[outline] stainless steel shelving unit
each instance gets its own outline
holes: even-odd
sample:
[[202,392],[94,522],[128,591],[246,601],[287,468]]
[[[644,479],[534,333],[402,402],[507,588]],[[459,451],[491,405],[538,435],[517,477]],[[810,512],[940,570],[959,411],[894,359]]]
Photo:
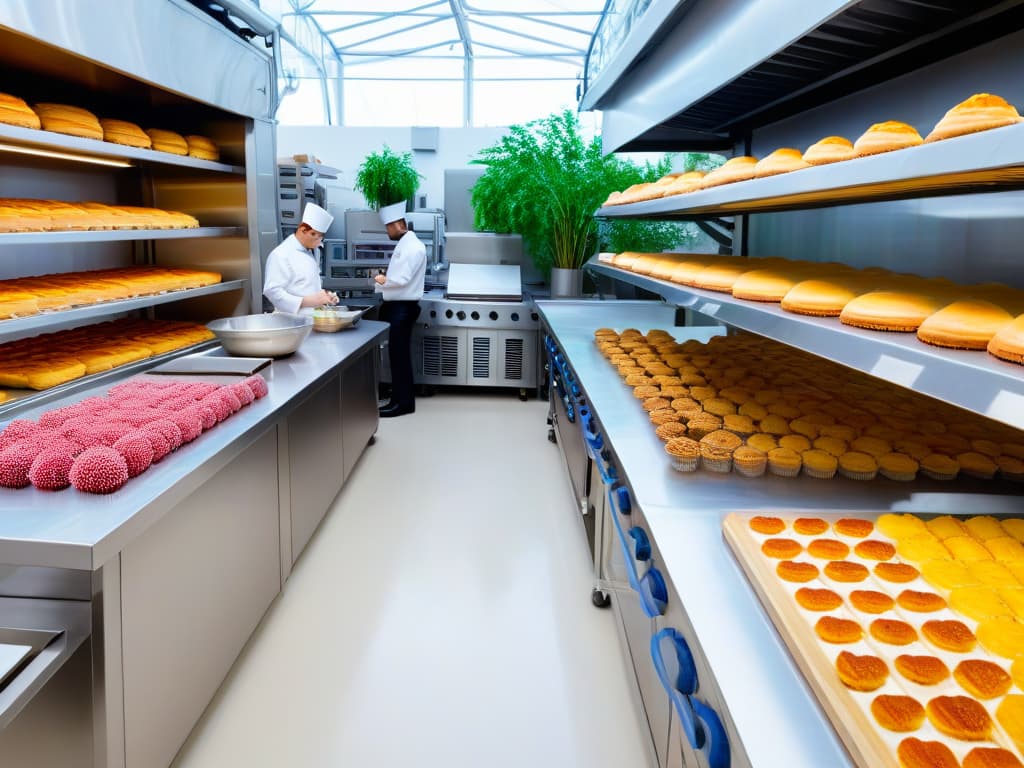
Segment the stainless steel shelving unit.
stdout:
[[83,322],[124,312],[177,301],[236,290],[244,288],[246,280],[238,279],[193,289],[186,289],[136,297],[131,299],[106,302],[59,311],[45,312],[21,318],[16,318],[0,321],[0,342],[23,336],[28,332],[47,332],[77,326]]
[[681,286],[600,263],[593,259],[587,266],[589,270],[661,295],[667,301],[713,318],[728,326],[757,333],[857,370],[986,416],[1019,429],[1024,429],[1024,368],[998,359],[979,351],[950,350],[923,344],[911,333],[874,332],[841,324],[838,318],[817,318],[786,312],[779,305],[737,299],[728,294]]
[[900,150],[707,189],[653,200],[600,208],[596,215],[609,218],[691,219],[811,208],[902,199],[1001,191],[1024,188],[1024,124],[1018,124]]
[[230,237],[241,237],[246,235],[245,227],[200,227],[189,229],[123,230],[101,230],[79,231],[10,233],[0,234],[0,245],[47,245],[77,243],[94,243],[141,240],[180,239]]
[[30,152],[34,150],[56,153],[59,158],[71,155],[79,155],[91,158],[131,161],[130,165],[153,164],[242,175],[246,172],[243,167],[147,149],[138,148],[92,139],[8,125],[0,124],[0,144],[10,151],[24,150]]

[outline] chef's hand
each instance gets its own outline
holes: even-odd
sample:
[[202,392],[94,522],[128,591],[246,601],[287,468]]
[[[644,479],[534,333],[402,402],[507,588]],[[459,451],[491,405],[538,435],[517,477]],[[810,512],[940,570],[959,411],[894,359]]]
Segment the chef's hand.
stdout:
[[382,274],[378,274],[373,278],[377,284],[382,285],[386,282],[386,275]]
[[303,297],[301,307],[306,308],[322,306],[328,304],[334,304],[338,303],[338,297],[333,293],[325,290],[321,290],[317,292]]

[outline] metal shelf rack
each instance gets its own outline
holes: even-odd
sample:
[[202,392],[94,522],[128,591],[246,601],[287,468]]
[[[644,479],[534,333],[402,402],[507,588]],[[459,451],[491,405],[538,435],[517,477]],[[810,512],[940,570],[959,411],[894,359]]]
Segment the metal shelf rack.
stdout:
[[238,237],[246,236],[246,227],[200,227],[191,229],[119,230],[101,230],[46,232],[0,233],[0,245],[48,245],[74,243],[96,243],[122,241]]
[[244,279],[226,281],[198,288],[178,290],[115,301],[111,301],[59,311],[45,312],[21,318],[14,318],[0,321],[0,342],[7,341],[24,336],[28,332],[49,332],[78,326],[88,321],[134,310],[209,295],[243,289],[246,283]]

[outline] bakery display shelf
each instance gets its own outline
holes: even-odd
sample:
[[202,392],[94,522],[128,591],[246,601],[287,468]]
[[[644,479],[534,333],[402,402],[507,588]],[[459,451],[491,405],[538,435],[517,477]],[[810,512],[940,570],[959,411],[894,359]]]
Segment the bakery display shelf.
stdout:
[[[0,124],[0,149],[13,152],[21,151],[80,162],[87,162],[91,159],[122,161],[129,165],[145,164],[175,166],[231,174],[242,175],[246,172],[243,167],[147,149],[131,147],[115,143],[4,124]],[[85,160],[81,160],[76,156],[84,156]]]
[[759,179],[753,179],[649,201],[602,207],[595,215],[610,218],[690,219],[822,207],[903,199],[1002,191],[1024,188],[1024,127],[1022,123],[891,152],[809,168]]
[[237,237],[245,236],[247,230],[243,227],[201,227],[188,229],[134,229],[45,232],[0,233],[0,245],[42,245],[76,243],[87,243],[144,240]]
[[660,295],[667,301],[715,319],[728,326],[755,333],[968,410],[1019,429],[1024,429],[1024,367],[1000,360],[982,351],[951,350],[924,344],[912,333],[893,333],[870,331],[845,325],[836,318],[817,318],[786,312],[777,304],[736,299],[729,294],[682,286],[599,263],[595,257],[586,267],[594,273],[630,284]]
[[1024,21],[1020,0],[965,3],[923,3],[912,0],[819,0],[813,3],[794,3],[780,0],[746,3],[735,0],[696,3],[677,0],[678,20],[665,32],[651,28],[651,41],[630,41],[620,50],[623,57],[641,49],[644,54],[625,67],[613,62],[604,69],[618,73],[615,78],[595,78],[595,94],[583,96],[583,109],[601,110],[604,151],[697,151],[713,139],[731,145],[731,139],[952,56],[980,43],[1020,30]]
[[213,338],[199,343],[136,361],[94,374],[81,377],[57,386],[42,390],[31,390],[5,389],[8,399],[0,404],[0,421],[15,417],[17,411],[46,404],[83,390],[106,383],[113,383],[134,374],[139,373],[160,364],[182,356],[219,347],[219,342]]
[[239,279],[196,288],[169,291],[122,300],[105,302],[77,307],[65,310],[43,312],[25,317],[0,320],[0,342],[24,336],[28,332],[45,332],[78,326],[84,322],[111,315],[161,304],[180,301],[197,297],[242,289],[247,281]]

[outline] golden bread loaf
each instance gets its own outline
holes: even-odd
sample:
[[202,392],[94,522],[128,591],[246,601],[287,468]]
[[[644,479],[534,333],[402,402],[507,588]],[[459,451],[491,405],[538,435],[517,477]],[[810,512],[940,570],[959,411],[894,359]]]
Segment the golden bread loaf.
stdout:
[[840,313],[841,323],[874,330],[905,332],[916,331],[925,320],[942,306],[943,300],[924,292],[887,290],[889,291],[873,291],[854,298],[845,305]]
[[103,140],[103,130],[96,116],[87,110],[72,106],[50,103],[39,103],[33,107],[40,119],[43,130],[99,140]]
[[989,353],[1001,359],[1020,364],[1024,364],[1024,314],[1009,323],[1001,327],[992,337],[989,341],[986,348]]
[[138,125],[127,121],[105,118],[101,118],[99,122],[103,130],[103,136],[106,141],[133,147],[149,149],[152,145],[150,138]]
[[186,141],[188,150],[188,155],[200,159],[214,161],[218,161],[220,157],[219,149],[215,142],[208,138],[200,135],[190,134],[184,136]]
[[151,140],[153,149],[177,155],[187,156],[189,152],[189,147],[187,141],[182,135],[172,131],[161,129],[149,128],[145,132]]
[[1022,118],[1015,107],[999,96],[985,93],[974,95],[947,111],[926,138],[924,142],[931,142],[1021,122]]
[[0,123],[38,130],[42,125],[38,115],[31,109],[25,101],[17,97],[4,93],[0,93]]
[[663,196],[666,197],[679,194],[684,194],[695,191],[701,188],[702,179],[706,175],[704,171],[690,171],[679,175],[664,189]]
[[928,316],[921,324],[917,332],[918,339],[926,343],[938,346],[961,349],[985,349],[994,335],[1013,321],[1013,316],[1003,308],[990,302],[974,299],[964,299],[948,305]]
[[701,180],[701,188],[705,189],[725,184],[733,183],[753,178],[758,160],[754,157],[748,156],[740,156],[729,159],[720,167],[706,174]]
[[805,152],[802,159],[810,165],[821,165],[851,159],[857,156],[853,145],[849,140],[839,136],[830,136],[822,139],[809,147]]
[[915,128],[905,123],[897,121],[887,121],[874,124],[854,142],[854,151],[858,157],[872,155],[906,148],[922,144],[923,140]]
[[785,173],[810,167],[810,163],[805,160],[797,149],[789,148],[781,148],[774,151],[756,163],[754,170],[754,178],[760,178]]

